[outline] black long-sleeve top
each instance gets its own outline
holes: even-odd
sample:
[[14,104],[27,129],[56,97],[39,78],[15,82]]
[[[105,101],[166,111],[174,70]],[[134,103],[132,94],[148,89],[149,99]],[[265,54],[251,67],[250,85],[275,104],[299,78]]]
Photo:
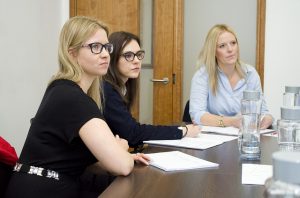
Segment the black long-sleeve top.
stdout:
[[178,126],[157,126],[145,124],[141,124],[134,119],[131,114],[129,108],[123,100],[121,96],[115,88],[108,82],[104,82],[104,101],[105,101],[103,114],[106,121],[113,133],[118,135],[122,138],[126,139],[131,147],[139,145],[143,143],[143,141],[150,140],[182,139],[182,131],[178,129]]

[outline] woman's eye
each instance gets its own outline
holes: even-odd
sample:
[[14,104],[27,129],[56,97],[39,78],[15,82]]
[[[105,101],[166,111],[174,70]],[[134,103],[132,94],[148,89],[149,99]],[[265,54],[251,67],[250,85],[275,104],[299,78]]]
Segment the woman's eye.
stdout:
[[137,56],[140,60],[143,59],[144,55],[144,52],[139,52],[136,54]]
[[99,50],[101,46],[99,45],[101,44],[95,44],[91,47],[95,50]]
[[127,53],[129,54],[125,54],[125,57],[129,59],[132,58],[133,54]]

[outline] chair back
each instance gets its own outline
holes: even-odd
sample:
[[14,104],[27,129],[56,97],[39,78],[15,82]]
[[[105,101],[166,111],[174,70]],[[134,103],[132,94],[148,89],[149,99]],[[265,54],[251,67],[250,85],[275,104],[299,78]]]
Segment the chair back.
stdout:
[[192,122],[189,112],[189,99],[186,103],[184,110],[182,121],[186,123],[192,123]]
[[15,149],[4,139],[0,136],[0,197],[4,197],[5,192],[11,176],[12,174],[13,168],[16,163],[18,159]]

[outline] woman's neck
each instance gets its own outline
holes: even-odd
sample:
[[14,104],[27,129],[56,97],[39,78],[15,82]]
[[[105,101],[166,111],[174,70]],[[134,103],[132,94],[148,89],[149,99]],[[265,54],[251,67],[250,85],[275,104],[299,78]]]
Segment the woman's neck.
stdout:
[[223,72],[226,76],[230,84],[232,89],[234,89],[240,79],[240,76],[239,76],[237,71],[235,65],[228,65],[224,67],[220,67]]
[[236,69],[235,65],[228,65],[224,66],[220,65],[219,66],[225,75],[226,75],[230,80],[235,73],[236,71]]
[[85,93],[87,94],[87,93],[93,82],[95,78],[88,78],[83,75],[81,79],[78,83],[78,84]]
[[128,82],[128,77],[125,77],[121,76],[121,79],[124,84],[126,84],[127,80]]

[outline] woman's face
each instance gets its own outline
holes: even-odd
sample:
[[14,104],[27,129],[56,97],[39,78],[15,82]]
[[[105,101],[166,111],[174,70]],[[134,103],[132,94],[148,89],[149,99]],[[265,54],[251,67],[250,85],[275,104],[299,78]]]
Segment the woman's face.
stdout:
[[130,78],[137,78],[139,75],[141,68],[141,62],[144,56],[144,51],[142,51],[139,45],[136,40],[131,40],[124,48],[119,59],[117,67],[121,75],[121,77],[124,83]]
[[238,57],[238,45],[235,37],[232,33],[228,32],[222,32],[219,36],[218,41],[217,39],[216,54],[216,58],[219,66],[222,67],[231,66],[235,65],[236,62]]
[[[107,72],[110,60],[110,55],[105,46],[102,46],[103,45],[108,43],[108,39],[105,30],[101,29],[99,29],[84,43],[82,49],[81,47],[76,57],[78,63],[82,68],[84,72],[87,76],[93,77],[102,76],[106,74]],[[92,50],[95,52],[98,52],[98,54],[93,53]],[[101,48],[102,47],[102,51],[100,50]],[[101,51],[99,54],[99,50]]]

